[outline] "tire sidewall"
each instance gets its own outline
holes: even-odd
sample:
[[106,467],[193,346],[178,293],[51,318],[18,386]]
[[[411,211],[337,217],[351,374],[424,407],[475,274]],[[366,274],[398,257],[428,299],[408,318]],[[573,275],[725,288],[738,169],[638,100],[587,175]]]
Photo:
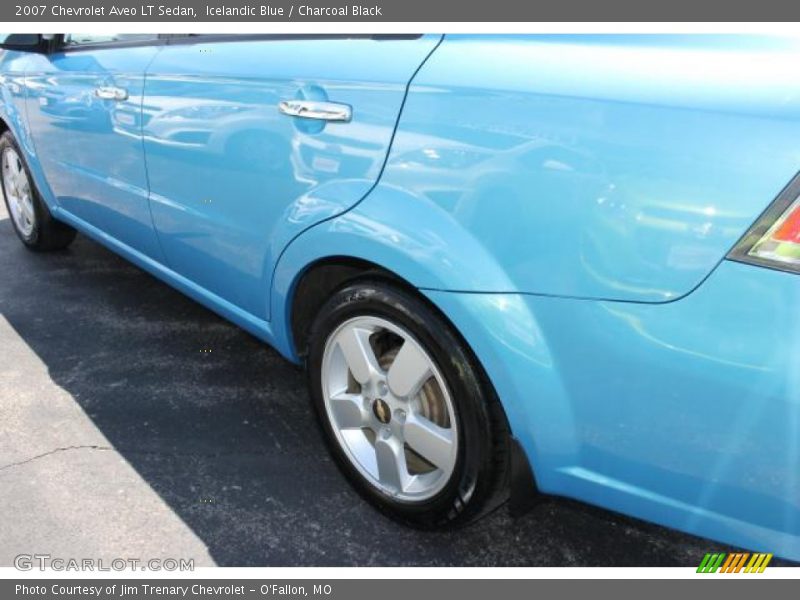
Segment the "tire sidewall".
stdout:
[[[311,396],[327,442],[338,464],[348,478],[367,499],[394,516],[418,526],[438,526],[463,517],[469,512],[470,501],[485,484],[491,470],[492,432],[484,395],[484,388],[473,364],[473,358],[465,351],[463,343],[453,332],[448,324],[422,301],[393,285],[380,282],[360,282],[345,286],[325,304],[311,330],[307,365]],[[420,502],[399,501],[373,486],[351,462],[345,450],[341,447],[326,410],[321,378],[324,350],[329,337],[343,321],[359,316],[373,316],[391,321],[409,332],[431,356],[448,386],[454,408],[459,440],[456,464],[450,480],[436,496]]]

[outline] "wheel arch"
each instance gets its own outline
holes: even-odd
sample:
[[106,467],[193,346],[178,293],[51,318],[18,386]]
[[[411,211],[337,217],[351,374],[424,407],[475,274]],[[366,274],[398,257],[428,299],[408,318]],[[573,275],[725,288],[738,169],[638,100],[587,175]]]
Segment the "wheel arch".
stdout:
[[8,131],[13,135],[25,154],[25,158],[29,163],[35,154],[33,144],[24,114],[22,114],[22,107],[17,107],[17,102],[24,102],[24,98],[18,98],[16,103],[7,86],[0,86],[2,97],[0,101],[0,134],[4,133]]
[[368,277],[391,281],[406,289],[416,291],[409,283],[394,273],[375,263],[363,259],[347,256],[337,255],[318,259],[304,268],[293,284],[288,301],[288,317],[292,346],[298,357],[302,358],[306,355],[309,330],[316,315],[328,299],[336,290],[350,282]]
[[298,308],[295,304],[299,286],[312,282],[322,286],[323,292],[331,292],[346,279],[368,272],[391,279],[424,296],[426,290],[470,291],[484,288],[506,291],[512,289],[511,281],[486,249],[450,215],[426,199],[409,193],[399,188],[379,184],[356,207],[310,226],[292,238],[280,252],[272,275],[269,299],[272,331],[276,347],[287,357],[298,363],[300,356],[295,336],[301,329],[296,321],[297,314],[306,315],[315,306],[321,306],[322,301],[302,300]]
[[309,330],[317,313],[336,290],[352,282],[360,280],[385,280],[407,291],[423,302],[448,324],[475,364],[484,389],[495,398],[499,407],[499,416],[503,421],[510,437],[508,446],[509,476],[507,483],[512,515],[517,516],[525,513],[538,502],[540,495],[534,468],[531,459],[514,433],[506,406],[481,358],[456,324],[434,300],[397,274],[375,263],[359,258],[338,255],[321,258],[307,266],[297,277],[287,304],[287,317],[293,350],[299,360],[304,360],[307,352]]
[[395,285],[410,293],[423,302],[451,327],[459,339],[469,351],[485,375],[485,370],[470,344],[453,321],[433,300],[401,275],[379,264],[363,258],[344,255],[333,255],[320,258],[307,265],[297,276],[292,286],[287,302],[286,314],[293,350],[299,358],[305,357],[308,331],[316,315],[332,294],[349,283],[360,280],[382,280]]
[[[450,215],[442,213],[435,204],[396,188],[379,185],[368,198],[350,211],[317,224],[294,238],[279,256],[272,281],[270,325],[274,344],[283,354],[298,364],[303,359],[296,343],[304,324],[337,287],[350,280],[367,274],[389,279],[419,295],[442,316],[468,348],[500,403],[511,433],[525,451],[514,453],[512,495],[520,500],[512,505],[527,506],[528,490],[538,484],[544,490],[552,489],[550,474],[554,465],[553,453],[560,454],[559,463],[575,456],[575,429],[566,394],[546,341],[527,297],[515,291],[509,278],[485,248]],[[543,427],[542,414],[551,416],[557,412],[557,434],[545,434],[541,444],[536,440]],[[535,406],[529,400],[532,387],[541,392]],[[296,303],[302,295],[319,296],[302,304]],[[498,292],[473,293],[492,288]]]
[[11,133],[22,151],[24,159],[33,178],[35,186],[44,202],[51,211],[58,205],[49,186],[35,148],[35,144],[25,117],[10,99],[8,90],[1,86],[3,98],[0,102],[0,135],[7,132]]

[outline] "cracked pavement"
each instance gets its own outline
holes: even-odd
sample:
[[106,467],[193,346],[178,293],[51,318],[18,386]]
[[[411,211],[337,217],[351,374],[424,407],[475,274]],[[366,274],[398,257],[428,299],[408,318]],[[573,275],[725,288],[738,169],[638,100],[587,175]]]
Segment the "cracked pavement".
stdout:
[[61,452],[76,450],[112,450],[111,446],[84,445],[79,446],[72,446],[56,448],[50,451],[37,455],[25,460],[14,462],[4,465],[0,465],[0,471],[1,471],[15,467],[25,465],[33,461]]
[[717,544],[566,500],[547,498],[522,518],[512,519],[504,507],[480,522],[456,532],[423,532],[400,527],[377,513],[353,492],[328,457],[306,397],[304,375],[254,338],[81,235],[68,251],[39,255],[26,251],[16,238],[3,206],[0,210],[0,484],[0,566],[11,566],[17,553],[45,553],[66,558],[194,558],[196,565],[257,566],[264,565],[583,566],[697,565],[705,552],[720,549]]

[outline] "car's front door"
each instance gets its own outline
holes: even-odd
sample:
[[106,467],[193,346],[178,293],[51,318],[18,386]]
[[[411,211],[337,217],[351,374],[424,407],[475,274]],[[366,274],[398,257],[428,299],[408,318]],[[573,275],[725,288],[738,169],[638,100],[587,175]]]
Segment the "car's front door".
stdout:
[[141,137],[141,105],[145,68],[159,50],[159,36],[146,34],[67,34],[52,53],[31,55],[26,76],[28,119],[35,148],[49,185],[59,207],[130,247],[157,260],[162,259],[149,211],[147,183]]
[[143,108],[143,134],[153,219],[171,269],[258,319],[269,319],[268,292],[272,270],[283,248],[305,228],[352,207],[373,187],[382,169],[407,87],[412,75],[440,40],[438,36],[370,37],[309,37],[263,36],[246,40],[232,36],[199,36],[173,40],[161,50],[147,70]]

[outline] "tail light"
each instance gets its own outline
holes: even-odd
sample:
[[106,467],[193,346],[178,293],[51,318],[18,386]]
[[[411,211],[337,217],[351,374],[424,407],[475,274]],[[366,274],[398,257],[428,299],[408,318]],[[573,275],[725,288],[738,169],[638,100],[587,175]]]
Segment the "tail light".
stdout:
[[800,272],[800,175],[781,194],[730,253],[729,258],[739,261],[787,271]]

